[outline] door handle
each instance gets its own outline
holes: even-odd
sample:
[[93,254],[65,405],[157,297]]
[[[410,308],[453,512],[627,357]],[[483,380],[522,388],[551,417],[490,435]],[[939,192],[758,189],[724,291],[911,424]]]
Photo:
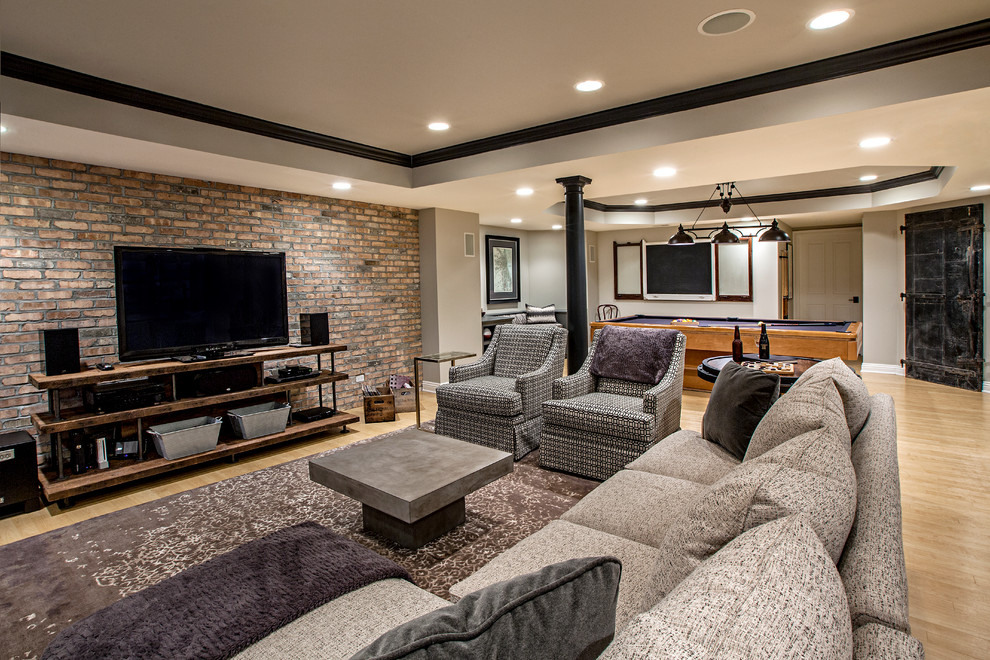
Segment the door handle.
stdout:
[[851,298],[850,297],[849,302],[855,303],[860,303],[859,296],[855,296]]

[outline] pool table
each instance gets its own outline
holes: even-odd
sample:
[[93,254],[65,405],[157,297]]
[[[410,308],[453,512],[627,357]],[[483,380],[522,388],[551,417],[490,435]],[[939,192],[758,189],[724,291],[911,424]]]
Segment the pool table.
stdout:
[[761,321],[766,323],[772,353],[822,359],[837,357],[847,360],[856,360],[862,348],[862,322],[815,321],[767,319],[748,319],[728,317],[694,317],[687,319],[669,316],[636,315],[591,323],[591,335],[606,324],[653,328],[674,328],[685,334],[687,340],[686,349],[684,387],[690,389],[711,390],[712,385],[698,377],[697,368],[705,358],[731,353],[734,327],[739,326],[744,352],[756,353]]

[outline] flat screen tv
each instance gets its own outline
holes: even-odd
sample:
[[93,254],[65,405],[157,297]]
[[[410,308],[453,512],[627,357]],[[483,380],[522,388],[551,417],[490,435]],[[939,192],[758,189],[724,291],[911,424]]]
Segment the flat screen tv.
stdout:
[[223,351],[288,343],[288,326],[285,253],[254,252],[211,249],[175,249],[152,247],[115,246],[114,254],[119,357],[123,361],[196,354],[216,356]]

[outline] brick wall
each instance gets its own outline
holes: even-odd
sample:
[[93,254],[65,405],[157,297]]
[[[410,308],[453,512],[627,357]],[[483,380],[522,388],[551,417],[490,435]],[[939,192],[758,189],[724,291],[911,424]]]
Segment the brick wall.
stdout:
[[[41,371],[38,329],[79,327],[83,361],[117,360],[113,245],[165,245],[277,251],[286,252],[290,338],[298,341],[298,315],[303,312],[330,311],[332,343],[347,344],[349,351],[338,355],[337,368],[353,375],[364,373],[370,383],[382,383],[390,373],[411,374],[411,359],[421,348],[418,216],[415,210],[132,171],[0,152],[0,427],[7,429],[31,426],[26,410],[47,402],[28,382],[27,373]],[[338,386],[338,404],[344,408],[360,406],[360,387],[351,380]]]

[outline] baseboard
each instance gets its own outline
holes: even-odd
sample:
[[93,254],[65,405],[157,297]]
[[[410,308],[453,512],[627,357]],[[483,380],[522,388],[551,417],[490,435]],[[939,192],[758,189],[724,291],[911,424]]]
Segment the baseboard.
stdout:
[[435,393],[437,388],[441,383],[429,381],[422,381],[422,390],[427,392],[431,392]]
[[865,373],[876,373],[898,375],[903,376],[906,374],[903,366],[896,364],[873,363],[863,362],[861,366],[861,371]]
[[990,393],[990,381],[984,381],[983,383],[983,387],[982,392],[985,393]]

